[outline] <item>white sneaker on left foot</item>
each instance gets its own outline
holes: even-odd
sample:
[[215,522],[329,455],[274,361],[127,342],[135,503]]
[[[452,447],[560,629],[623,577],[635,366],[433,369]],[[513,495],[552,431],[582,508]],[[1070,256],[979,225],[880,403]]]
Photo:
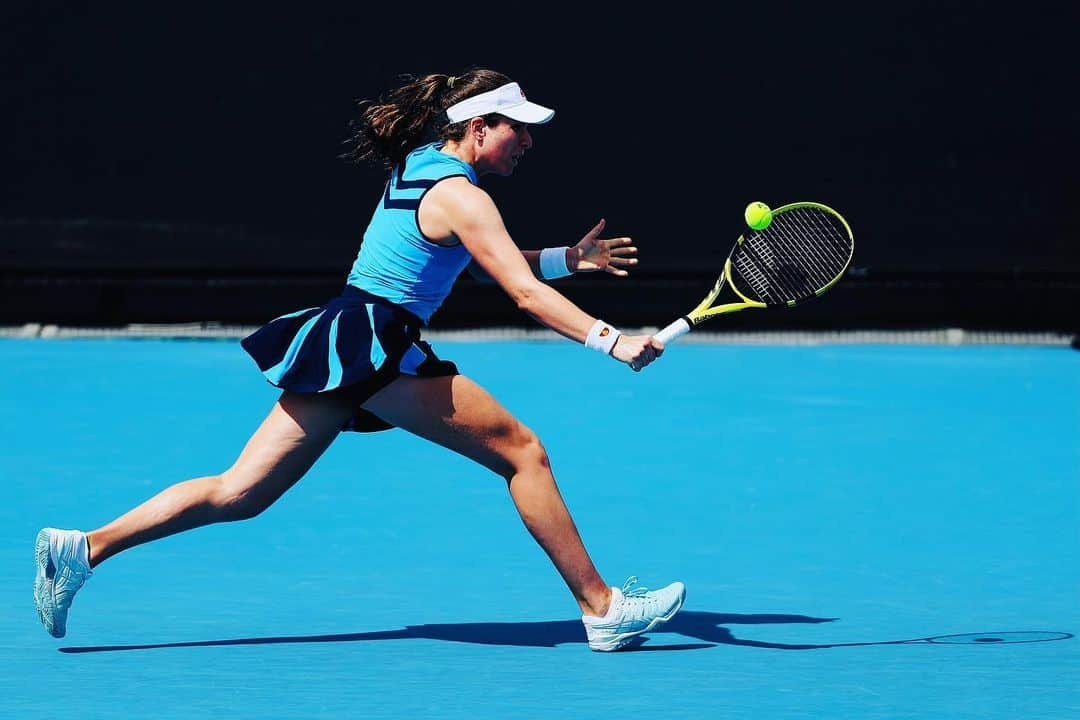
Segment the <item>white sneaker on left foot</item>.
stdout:
[[86,534],[78,530],[61,530],[53,528],[44,528],[37,535],[35,547],[35,557],[37,569],[34,585],[34,600],[41,623],[52,636],[60,638],[66,634],[66,625],[68,612],[75,595],[92,573],[89,562]]

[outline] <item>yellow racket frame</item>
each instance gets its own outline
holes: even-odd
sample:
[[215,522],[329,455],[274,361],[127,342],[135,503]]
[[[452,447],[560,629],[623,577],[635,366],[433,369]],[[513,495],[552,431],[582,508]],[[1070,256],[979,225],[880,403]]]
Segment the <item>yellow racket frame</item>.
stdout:
[[[666,343],[679,337],[706,320],[721,315],[753,308],[762,309],[771,307],[765,303],[750,299],[741,293],[731,279],[732,267],[731,257],[735,251],[745,240],[745,235],[740,235],[735,245],[725,261],[723,271],[712,289],[696,307],[687,314],[656,333],[655,337]],[[844,266],[829,283],[815,291],[815,297],[823,294],[838,282],[849,266],[854,253],[854,237],[850,226],[842,215],[832,208],[820,203],[812,202],[797,202],[784,205],[772,211],[774,215],[801,208],[812,208],[824,211],[839,220],[846,231],[851,242],[852,250]],[[712,304],[720,294],[726,285],[743,301],[726,303],[714,306]],[[790,300],[785,306],[793,307],[799,303]]]
[[[709,318],[750,308],[765,308],[769,305],[751,299],[739,292],[731,277],[732,268],[731,255],[745,240],[745,235],[740,235],[735,246],[725,262],[722,273],[712,289],[698,305],[685,316],[695,325]],[[850,226],[840,213],[828,206],[813,202],[798,202],[782,206],[772,211],[773,216],[792,210],[809,207],[825,211],[841,222],[853,244],[854,240]],[[741,298],[743,302],[735,302],[712,306],[713,301],[719,296],[726,284],[734,294]],[[853,256],[853,251],[844,266],[830,282],[823,287],[815,291],[815,296],[820,296],[836,284],[847,270]],[[786,306],[793,307],[798,303],[790,300]]]

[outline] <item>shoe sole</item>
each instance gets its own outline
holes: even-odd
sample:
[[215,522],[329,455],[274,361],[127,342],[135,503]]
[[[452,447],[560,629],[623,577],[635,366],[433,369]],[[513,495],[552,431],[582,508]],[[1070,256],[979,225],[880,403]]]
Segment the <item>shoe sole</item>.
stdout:
[[684,604],[685,598],[685,587],[680,594],[678,602],[675,606],[667,615],[654,618],[646,627],[641,630],[623,634],[619,636],[610,646],[600,647],[594,647],[590,645],[590,649],[599,652],[612,652],[618,650],[626,645],[636,637],[651,631],[658,626],[671,620],[678,612]]
[[57,638],[62,638],[66,633],[66,628],[58,628],[55,622],[55,602],[48,578],[48,567],[51,562],[51,554],[50,533],[44,529],[38,532],[35,544],[35,551],[36,573],[34,588],[34,598],[39,619],[49,634]]

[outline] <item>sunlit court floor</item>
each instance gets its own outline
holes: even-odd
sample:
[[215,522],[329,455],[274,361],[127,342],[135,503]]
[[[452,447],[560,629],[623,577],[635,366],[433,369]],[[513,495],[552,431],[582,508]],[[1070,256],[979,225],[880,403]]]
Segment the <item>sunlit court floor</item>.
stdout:
[[638,375],[570,342],[442,342],[435,346],[540,435],[587,547],[608,583],[619,586],[631,574],[653,588],[681,579],[689,591],[683,613],[633,651],[610,654],[590,653],[572,596],[515,513],[503,481],[474,464],[400,431],[342,435],[302,481],[258,519],[198,529],[131,550],[100,566],[74,602],[66,638],[54,640],[39,626],[32,603],[32,541],[40,526],[96,528],[175,481],[219,472],[230,464],[277,396],[235,341],[0,340],[0,438],[0,718],[162,718],[601,718],[622,717],[842,718],[1080,718],[1080,357],[1067,348],[1000,346],[674,344],[657,364]]

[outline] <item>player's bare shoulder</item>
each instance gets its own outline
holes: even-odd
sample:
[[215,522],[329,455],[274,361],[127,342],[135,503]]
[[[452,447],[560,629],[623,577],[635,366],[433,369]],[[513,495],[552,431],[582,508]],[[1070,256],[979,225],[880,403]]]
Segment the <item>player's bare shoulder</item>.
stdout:
[[454,239],[462,222],[461,218],[478,211],[476,206],[492,202],[485,191],[470,183],[468,179],[463,177],[451,177],[438,182],[423,195],[418,210],[418,222],[423,233],[429,238],[437,242]]
[[420,206],[420,222],[426,233],[429,226],[433,229],[443,229],[460,236],[465,231],[493,224],[502,225],[501,216],[493,200],[487,192],[471,183],[465,178],[454,177],[441,181],[425,194]]

